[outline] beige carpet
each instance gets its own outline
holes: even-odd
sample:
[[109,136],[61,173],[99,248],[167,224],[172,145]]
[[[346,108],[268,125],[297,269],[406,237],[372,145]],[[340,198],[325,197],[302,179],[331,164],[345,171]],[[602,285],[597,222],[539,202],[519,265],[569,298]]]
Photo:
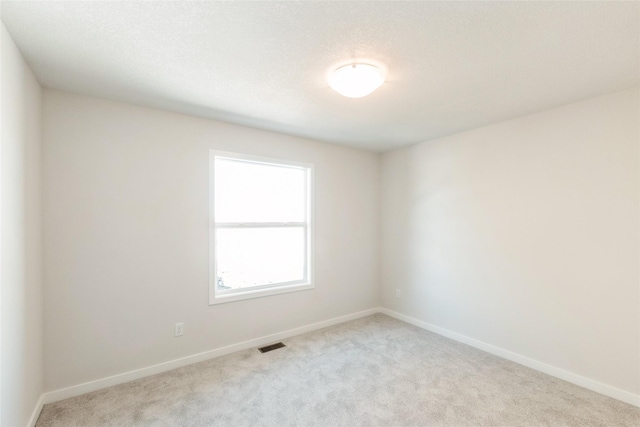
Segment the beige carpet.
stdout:
[[287,347],[263,354],[254,349],[237,353],[51,404],[45,405],[36,427],[65,426],[360,426],[640,426],[640,409],[587,390],[380,314],[371,316],[286,340]]

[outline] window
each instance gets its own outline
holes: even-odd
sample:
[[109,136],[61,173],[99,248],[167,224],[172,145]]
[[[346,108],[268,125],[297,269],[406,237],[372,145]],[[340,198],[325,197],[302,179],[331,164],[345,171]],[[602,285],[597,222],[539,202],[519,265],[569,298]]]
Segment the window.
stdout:
[[210,286],[210,303],[215,304],[312,288],[311,273],[312,246],[311,195],[312,165],[212,151],[210,157],[210,245],[211,263]]

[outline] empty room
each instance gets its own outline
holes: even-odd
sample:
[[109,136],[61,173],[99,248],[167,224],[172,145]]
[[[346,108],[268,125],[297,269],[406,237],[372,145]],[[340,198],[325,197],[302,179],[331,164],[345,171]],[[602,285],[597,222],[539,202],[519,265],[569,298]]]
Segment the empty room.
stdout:
[[640,426],[640,1],[8,1],[0,0],[1,35],[0,258],[0,427],[411,426],[453,427]]

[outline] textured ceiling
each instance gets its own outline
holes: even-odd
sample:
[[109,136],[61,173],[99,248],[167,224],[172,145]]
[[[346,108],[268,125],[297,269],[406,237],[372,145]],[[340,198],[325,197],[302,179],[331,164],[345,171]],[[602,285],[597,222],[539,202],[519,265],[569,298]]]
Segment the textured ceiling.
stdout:
[[[132,2],[23,2],[1,1],[1,18],[43,86],[104,97],[379,151],[415,143],[640,84],[640,3],[636,2]],[[370,96],[358,99],[345,98],[330,90],[325,75],[334,68],[358,60],[380,65],[387,74],[387,82]]]

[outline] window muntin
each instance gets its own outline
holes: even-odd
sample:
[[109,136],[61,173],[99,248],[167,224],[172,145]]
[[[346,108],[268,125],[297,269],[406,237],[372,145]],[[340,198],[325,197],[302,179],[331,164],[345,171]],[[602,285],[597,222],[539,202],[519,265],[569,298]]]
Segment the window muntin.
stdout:
[[210,304],[312,288],[311,277],[311,189],[312,169],[311,165],[226,153],[212,152],[210,168],[211,178],[211,219],[210,234],[212,258],[212,272],[210,280]]

